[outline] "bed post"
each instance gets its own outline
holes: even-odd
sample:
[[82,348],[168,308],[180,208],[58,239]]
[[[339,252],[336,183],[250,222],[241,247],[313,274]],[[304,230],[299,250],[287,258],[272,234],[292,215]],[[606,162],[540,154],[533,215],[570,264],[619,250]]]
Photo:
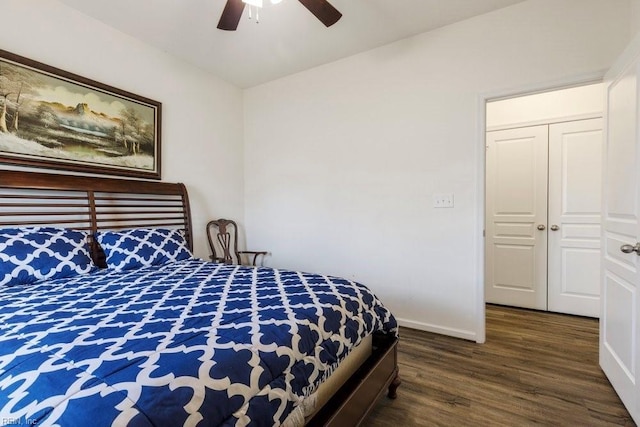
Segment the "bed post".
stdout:
[[396,375],[389,386],[388,393],[388,397],[391,399],[396,399],[397,397],[397,390],[400,385],[401,385],[402,381],[401,381],[399,376],[399,372],[397,372]]
[[193,233],[193,228],[191,222],[190,208],[190,204],[188,194],[186,187],[183,183],[179,183],[182,193],[183,204],[184,208],[184,221],[186,225],[186,231],[185,229],[186,237],[189,249],[193,252],[194,248]]

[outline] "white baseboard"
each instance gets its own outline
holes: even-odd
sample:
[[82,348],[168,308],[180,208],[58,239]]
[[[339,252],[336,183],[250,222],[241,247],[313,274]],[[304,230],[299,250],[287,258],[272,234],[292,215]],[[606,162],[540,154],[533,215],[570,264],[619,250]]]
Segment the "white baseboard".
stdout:
[[420,322],[399,318],[395,318],[400,326],[423,331],[436,333],[472,341],[476,341],[477,336],[476,332],[464,330],[451,328]]

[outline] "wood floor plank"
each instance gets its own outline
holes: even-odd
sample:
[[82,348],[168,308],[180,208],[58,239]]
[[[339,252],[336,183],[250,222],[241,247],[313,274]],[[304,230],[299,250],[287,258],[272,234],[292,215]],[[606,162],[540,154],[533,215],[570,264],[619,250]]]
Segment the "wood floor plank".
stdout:
[[598,321],[594,319],[491,305],[487,305],[487,339],[485,345],[436,334],[404,328],[400,329],[399,362],[402,382],[396,400],[382,399],[364,423],[365,426],[527,426],[531,425],[556,426],[636,426],[598,365]]

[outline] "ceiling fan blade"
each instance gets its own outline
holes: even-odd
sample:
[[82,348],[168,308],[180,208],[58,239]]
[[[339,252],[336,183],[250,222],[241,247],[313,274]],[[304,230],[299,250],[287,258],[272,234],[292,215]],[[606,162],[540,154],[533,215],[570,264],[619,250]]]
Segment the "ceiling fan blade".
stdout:
[[342,14],[326,0],[299,0],[300,2],[327,27],[328,27],[336,23],[342,16]]
[[245,4],[242,0],[228,0],[225,6],[219,21],[217,28],[223,30],[232,31],[236,30],[243,12]]

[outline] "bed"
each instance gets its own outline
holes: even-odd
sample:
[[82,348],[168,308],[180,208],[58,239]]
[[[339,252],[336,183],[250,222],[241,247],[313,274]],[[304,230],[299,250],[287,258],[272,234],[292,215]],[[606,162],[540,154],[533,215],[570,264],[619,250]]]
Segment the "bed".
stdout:
[[[206,262],[192,257],[193,237],[187,191],[183,184],[0,170],[0,419],[7,425],[79,425],[85,423],[98,426],[261,425],[359,425],[383,393],[394,399],[399,382],[397,358],[397,325],[393,316],[366,286],[337,277],[261,267],[247,267]],[[34,262],[16,259],[32,253]]]

